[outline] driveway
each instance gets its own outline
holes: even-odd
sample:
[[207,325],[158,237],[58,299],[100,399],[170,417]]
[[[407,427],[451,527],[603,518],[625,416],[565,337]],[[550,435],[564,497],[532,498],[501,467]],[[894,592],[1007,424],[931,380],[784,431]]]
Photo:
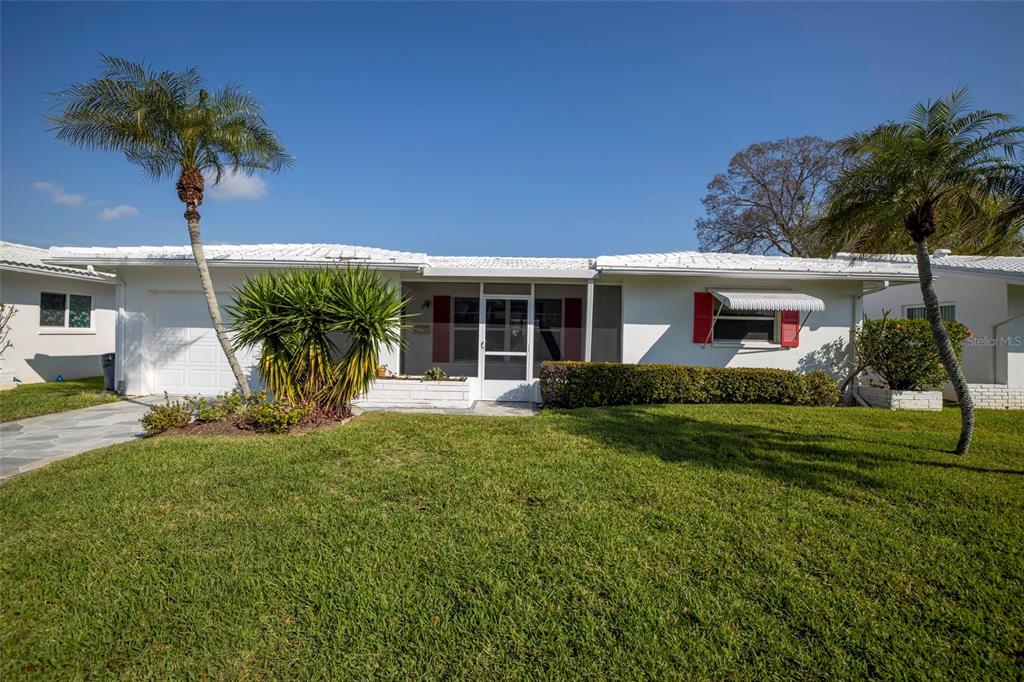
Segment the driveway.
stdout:
[[153,402],[160,399],[151,397],[127,399],[99,406],[36,417],[0,424],[0,482],[10,477],[86,451],[139,438],[143,435],[139,420]]

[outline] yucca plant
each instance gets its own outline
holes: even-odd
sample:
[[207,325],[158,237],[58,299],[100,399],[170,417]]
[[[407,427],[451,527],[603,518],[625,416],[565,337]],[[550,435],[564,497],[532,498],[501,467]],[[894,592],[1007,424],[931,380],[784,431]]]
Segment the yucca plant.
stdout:
[[884,124],[870,131],[856,133],[840,143],[851,162],[836,182],[822,224],[828,238],[839,248],[875,253],[900,250],[908,238],[915,244],[920,286],[930,326],[942,363],[957,394],[963,424],[955,452],[962,455],[968,451],[974,428],[974,410],[968,386],[940,313],[930,262],[929,241],[935,235],[948,245],[964,245],[975,253],[993,250],[1018,239],[1024,218],[1024,167],[1015,160],[1024,142],[1024,127],[1008,125],[1009,115],[983,110],[970,111],[967,91],[961,88],[945,98],[915,105],[905,122]]
[[276,397],[312,407],[321,414],[338,416],[347,413],[351,401],[366,391],[376,375],[382,347],[392,351],[402,343],[401,333],[405,300],[374,271],[355,267],[340,269],[303,269],[259,274],[248,278],[236,291],[233,304],[229,306],[236,348],[258,349],[260,354],[259,372],[267,387]]
[[250,389],[224,328],[205,256],[201,235],[199,206],[204,202],[205,174],[211,175],[216,185],[229,172],[278,171],[292,164],[292,158],[264,120],[260,103],[241,88],[231,85],[216,91],[208,91],[197,68],[193,67],[182,72],[156,71],[141,63],[102,55],[102,74],[97,78],[71,85],[55,95],[56,112],[46,117],[59,139],[87,149],[123,152],[127,161],[140,167],[150,179],[177,178],[177,196],[186,208],[184,215],[212,326],[241,391],[248,396]]

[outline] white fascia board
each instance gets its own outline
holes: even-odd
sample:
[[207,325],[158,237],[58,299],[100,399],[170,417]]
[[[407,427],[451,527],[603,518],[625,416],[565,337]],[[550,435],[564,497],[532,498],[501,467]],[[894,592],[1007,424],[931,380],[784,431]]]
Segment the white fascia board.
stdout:
[[30,266],[23,266],[6,263],[0,266],[0,270],[4,270],[37,275],[92,282],[102,284],[115,284],[117,281],[116,276],[110,273],[99,273],[93,274],[85,272],[81,274],[54,271],[43,268],[38,268]]
[[425,278],[442,278],[459,279],[470,278],[475,280],[484,279],[493,279],[497,280],[514,279],[594,279],[599,273],[595,270],[541,269],[529,269],[509,268],[499,269],[477,268],[440,268],[426,267],[421,270]]
[[[417,271],[423,266],[417,264],[395,263],[391,262],[381,263],[359,260],[317,261],[267,260],[208,260],[207,265],[212,268],[230,267],[238,268],[317,268],[352,265],[366,267],[370,269],[379,270]],[[135,258],[107,259],[109,258],[88,259],[65,257],[63,258],[48,258],[47,262],[55,264],[90,264],[111,267],[132,267],[136,266],[159,267],[196,267],[195,259],[157,259]]]
[[800,272],[769,270],[759,271],[739,270],[696,269],[640,268],[607,267],[599,269],[600,273],[619,275],[670,276],[711,278],[715,277],[749,279],[843,280],[848,281],[882,281],[887,280],[916,281],[917,274],[887,273],[840,273]]

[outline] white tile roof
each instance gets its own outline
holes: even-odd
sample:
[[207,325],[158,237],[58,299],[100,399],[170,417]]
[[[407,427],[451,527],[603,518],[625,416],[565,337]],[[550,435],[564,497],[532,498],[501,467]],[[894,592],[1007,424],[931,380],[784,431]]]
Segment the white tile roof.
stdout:
[[811,275],[830,277],[857,277],[905,279],[916,275],[916,269],[904,264],[885,261],[879,262],[856,259],[839,259],[804,258],[709,252],[684,251],[680,252],[638,254],[615,256],[602,256],[596,259],[596,267],[601,270],[649,272],[682,273],[762,274]]
[[531,270],[588,270],[592,266],[587,258],[559,258],[513,257],[431,256],[428,258],[430,267],[442,269],[471,269],[500,270],[504,269]]
[[[937,274],[952,274],[956,273],[973,274],[1017,280],[1024,280],[1024,257],[1016,256],[983,256],[947,255],[938,251],[931,259],[933,271]],[[836,257],[855,257],[875,262],[885,262],[911,265],[916,268],[916,254],[840,254]]]
[[[912,262],[853,258],[816,259],[722,253],[684,252],[602,256],[597,259],[465,256],[429,256],[423,253],[385,250],[368,247],[322,244],[206,245],[207,258],[214,264],[287,264],[299,263],[322,264],[345,262],[423,270],[427,274],[470,274],[503,271],[521,276],[587,277],[601,270],[617,272],[650,272],[672,274],[764,275],[769,276],[880,279],[914,279],[917,270]],[[189,246],[140,246],[136,247],[52,247],[47,262],[62,264],[91,263],[110,266],[167,262],[191,262],[192,256]]]
[[[427,254],[387,250],[367,247],[320,243],[312,244],[205,245],[205,253],[208,261],[251,263],[272,262],[299,263],[319,263],[360,262],[377,265],[391,264],[417,266],[426,264]],[[171,261],[193,261],[191,246],[138,246],[134,247],[51,247],[48,259],[58,262],[78,262],[127,263]]]
[[70,267],[45,263],[44,259],[49,255],[47,249],[0,241],[0,268],[4,265],[21,269],[36,270],[43,274],[53,274],[107,282],[113,277],[105,273],[91,272],[83,268]]

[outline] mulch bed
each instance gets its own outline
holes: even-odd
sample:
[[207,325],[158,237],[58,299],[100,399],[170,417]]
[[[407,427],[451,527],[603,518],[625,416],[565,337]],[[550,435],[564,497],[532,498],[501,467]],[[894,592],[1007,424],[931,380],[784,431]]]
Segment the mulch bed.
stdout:
[[[155,437],[168,436],[249,436],[274,435],[240,427],[231,419],[218,421],[189,424],[185,427],[173,428],[155,435]],[[294,427],[285,434],[279,435],[301,435],[315,431],[332,429],[342,426],[353,418],[347,417],[343,419],[327,419],[300,424]]]

